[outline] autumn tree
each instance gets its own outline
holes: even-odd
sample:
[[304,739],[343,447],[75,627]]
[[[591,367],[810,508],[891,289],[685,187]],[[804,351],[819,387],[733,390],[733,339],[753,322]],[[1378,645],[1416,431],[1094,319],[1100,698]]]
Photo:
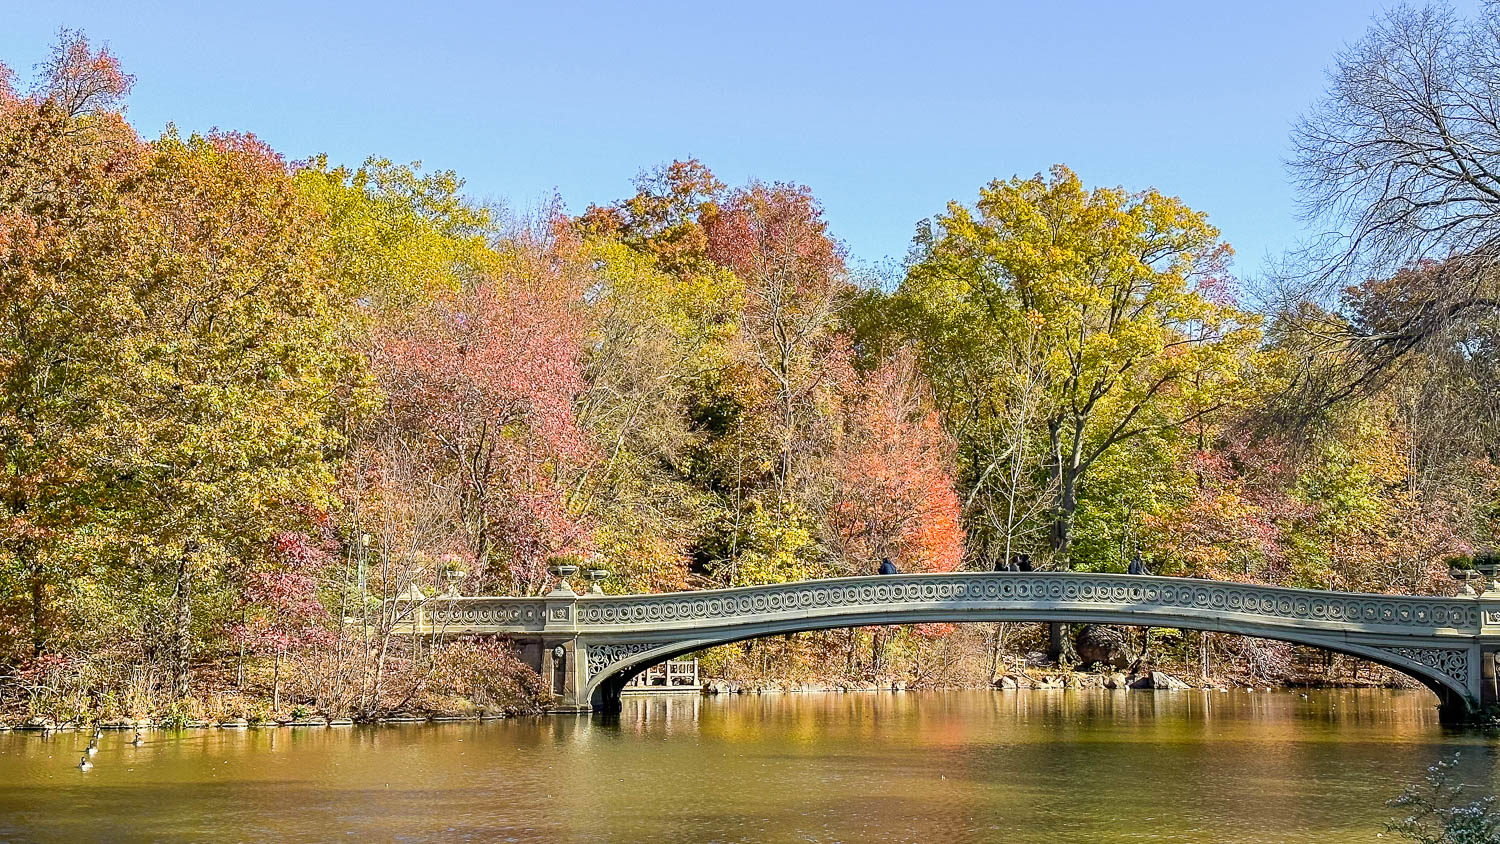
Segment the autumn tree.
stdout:
[[716,215],[726,189],[705,165],[696,159],[677,160],[639,175],[635,180],[636,194],[609,206],[591,206],[578,220],[580,230],[591,239],[616,240],[641,254],[664,273],[683,279],[714,271],[709,256],[707,225]]
[[[465,282],[498,268],[497,255],[489,246],[501,233],[491,211],[467,200],[462,194],[463,181],[450,170],[423,171],[420,164],[400,164],[373,156],[354,168],[331,165],[324,155],[299,165],[293,177],[301,194],[328,222],[323,247],[330,269],[359,308],[349,315],[362,317],[357,327],[370,330],[381,318],[459,290]],[[356,346],[364,350],[367,334],[355,337]]]
[[610,588],[656,591],[684,586],[693,545],[715,512],[713,497],[696,474],[695,456],[704,445],[705,431],[692,425],[691,412],[728,362],[738,317],[737,278],[719,269],[682,276],[667,273],[647,255],[615,239],[590,238],[586,247],[596,269],[586,307],[588,333],[582,372],[586,386],[576,405],[579,422],[598,447],[569,494],[575,510],[595,517],[597,562],[615,573]]
[[869,574],[871,562],[886,557],[901,560],[906,571],[954,571],[962,562],[964,549],[959,504],[950,471],[950,442],[935,412],[929,407],[915,363],[909,354],[897,354],[884,360],[875,369],[839,391],[844,399],[834,446],[827,464],[829,495],[823,520],[829,535],[827,543],[840,563],[839,574]]
[[254,555],[273,533],[305,518],[306,509],[328,506],[333,482],[333,457],[344,440],[331,422],[349,406],[359,407],[358,362],[339,341],[342,298],[319,252],[320,217],[301,198],[282,159],[254,137],[232,134],[182,137],[171,131],[152,145],[141,189],[150,208],[146,246],[130,271],[132,287],[118,379],[122,394],[98,453],[112,471],[111,496],[125,514],[129,551],[157,567],[162,641],[178,695],[186,691],[193,651],[195,588],[202,578],[216,579],[227,561]]
[[0,560],[6,585],[20,586],[24,593],[4,595],[26,607],[27,628],[17,632],[33,657],[46,649],[56,619],[51,606],[75,559],[62,548],[73,530],[96,517],[104,480],[94,464],[98,409],[116,393],[111,370],[121,318],[128,309],[129,284],[122,278],[122,267],[139,247],[138,212],[129,183],[144,163],[144,148],[118,110],[133,81],[106,49],[93,50],[81,34],[64,31],[31,92],[19,95],[8,82],[11,72],[0,64],[0,310]]
[[[675,428],[676,456],[658,452],[667,462],[689,472],[708,500],[677,524],[695,520],[694,566],[732,583],[775,581],[807,575],[823,560],[815,518],[819,461],[835,430],[836,386],[819,362],[841,348],[839,312],[849,292],[841,247],[828,235],[821,209],[805,187],[781,184],[726,189],[699,161],[678,161],[638,178],[636,195],[607,207],[592,207],[577,223],[587,239],[607,250],[612,243],[639,257],[628,262],[619,251],[610,252],[594,308],[603,341],[643,337],[641,317],[652,316],[657,348],[671,355],[638,363],[655,370],[647,379],[637,366],[626,381],[615,381],[643,346],[614,348],[623,354],[591,354],[592,382],[600,387],[585,400],[584,411],[602,421],[605,410],[616,420],[629,405],[619,387],[631,384],[672,391],[671,412],[655,417],[659,433]],[[608,450],[629,457],[633,452],[618,435]],[[618,271],[632,266],[633,284]],[[631,300],[649,291],[655,301]]]
[[534,591],[545,583],[547,557],[589,547],[586,528],[575,518],[567,503],[568,469],[584,461],[592,447],[578,428],[572,402],[585,388],[580,374],[582,327],[574,306],[581,291],[579,269],[545,245],[517,242],[501,257],[502,275],[476,279],[393,322],[382,331],[374,365],[389,396],[393,422],[416,438],[415,447],[438,447],[451,468],[455,499],[474,569],[484,583],[509,590]]
[[714,261],[732,270],[745,286],[745,302],[741,325],[741,359],[754,370],[750,376],[762,382],[768,402],[751,410],[760,414],[773,450],[773,483],[783,501],[792,494],[797,460],[811,452],[807,428],[827,372],[820,364],[821,356],[833,347],[838,327],[838,310],[847,291],[842,247],[828,236],[820,207],[805,186],[754,184],[730,195],[708,228],[709,255]]
[[170,668],[176,693],[185,691],[194,638],[195,583],[217,580],[230,561],[248,555],[278,524],[298,521],[298,505],[318,504],[330,484],[329,456],[339,440],[326,421],[348,373],[357,368],[332,339],[338,302],[317,255],[319,218],[297,200],[287,167],[267,147],[244,135],[180,138],[174,131],[149,146],[138,141],[116,109],[130,82],[107,52],[92,52],[81,36],[66,32],[36,91],[23,99],[7,92],[1,126],[9,152],[0,159],[9,205],[3,216],[8,337],[4,363],[7,479],[18,479],[7,498],[7,557],[30,575],[33,650],[45,647],[46,595],[64,559],[59,541],[87,554],[98,578],[129,589],[140,600],[122,616],[147,629],[148,653]]
[[585,473],[573,496],[582,510],[599,513],[598,562],[615,570],[614,589],[635,585],[676,588],[684,584],[691,564],[703,569],[714,553],[704,553],[723,512],[742,500],[738,474],[720,448],[735,427],[741,405],[735,353],[743,306],[744,283],[729,269],[710,259],[708,229],[726,197],[726,188],[702,162],[689,158],[644,172],[635,180],[636,194],[607,206],[592,206],[576,220],[576,228],[598,268],[587,304],[590,334],[585,363],[588,388],[579,403],[579,419],[599,445],[598,458]]
[[972,209],[956,203],[919,231],[908,276],[895,296],[951,424],[961,431],[1005,407],[1016,379],[1001,378],[993,359],[1020,359],[1041,391],[1034,410],[1047,450],[1044,466],[1051,483],[1050,548],[1061,565],[1068,566],[1081,485],[1093,467],[1114,448],[1148,432],[1182,431],[1223,408],[1233,397],[1258,338],[1255,318],[1235,308],[1220,294],[1228,250],[1203,215],[1154,190],[1086,189],[1076,175],[1060,165],[1047,176],[991,182]]
[[273,661],[272,688],[272,710],[280,712],[282,664],[287,654],[295,649],[325,645],[332,638],[327,628],[330,617],[318,594],[319,575],[327,563],[324,550],[316,546],[305,533],[285,531],[272,537],[266,558],[242,573],[237,603],[242,620],[229,628],[230,638],[252,654],[269,655]]

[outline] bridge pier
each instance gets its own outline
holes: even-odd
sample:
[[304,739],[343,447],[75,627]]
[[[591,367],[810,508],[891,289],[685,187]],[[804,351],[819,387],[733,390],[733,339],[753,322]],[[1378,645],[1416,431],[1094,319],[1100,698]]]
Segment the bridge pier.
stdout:
[[1482,710],[1493,710],[1500,709],[1500,643],[1481,645],[1479,702]]
[[522,660],[537,672],[551,698],[550,712],[587,712],[591,710],[589,700],[583,695],[588,681],[584,659],[577,636],[556,637],[542,636],[511,636],[512,642],[518,647]]
[[[516,624],[512,629],[503,630],[518,647],[522,660],[537,672],[551,699],[549,712],[588,712],[591,708],[588,695],[589,668],[587,650],[578,636],[577,609],[580,597],[563,578],[553,591],[538,599],[511,599],[512,610],[504,612],[505,620]],[[436,609],[431,612],[435,622],[444,621],[451,610]]]
[[[1500,606],[1492,601],[1483,601],[1480,616],[1480,628],[1477,646],[1478,663],[1473,674],[1476,678],[1475,698],[1479,711],[1486,714],[1500,712]],[[1495,599],[1495,592],[1488,590],[1480,597]]]
[[625,685],[629,681],[629,676],[624,674],[616,674],[605,679],[595,690],[592,703],[593,711],[612,714],[621,712],[622,707],[622,692]]
[[1460,725],[1471,722],[1476,711],[1473,701],[1469,698],[1444,688],[1430,689],[1438,696],[1439,702],[1437,707],[1439,722],[1446,725]]

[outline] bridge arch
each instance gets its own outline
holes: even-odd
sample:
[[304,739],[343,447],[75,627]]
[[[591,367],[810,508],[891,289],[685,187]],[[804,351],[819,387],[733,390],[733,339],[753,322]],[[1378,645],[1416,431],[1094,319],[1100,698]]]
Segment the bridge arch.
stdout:
[[787,634],[856,627],[937,623],[1011,622],[1051,622],[1105,624],[1142,627],[1163,627],[1240,635],[1313,647],[1370,661],[1415,678],[1438,697],[1439,708],[1446,713],[1467,713],[1470,692],[1462,677],[1450,672],[1453,666],[1431,665],[1423,661],[1420,650],[1404,654],[1374,645],[1356,643],[1323,636],[1297,634],[1279,630],[1227,627],[1200,619],[1154,620],[1148,624],[1126,615],[1110,618],[1108,614],[1055,612],[1046,614],[1001,611],[966,613],[959,617],[939,612],[893,613],[876,620],[858,622],[828,618],[778,622],[752,632],[734,631],[676,641],[616,643],[589,645],[589,655],[599,667],[591,674],[581,696],[596,711],[616,711],[621,707],[620,693],[628,681],[651,666],[710,648],[748,640]]

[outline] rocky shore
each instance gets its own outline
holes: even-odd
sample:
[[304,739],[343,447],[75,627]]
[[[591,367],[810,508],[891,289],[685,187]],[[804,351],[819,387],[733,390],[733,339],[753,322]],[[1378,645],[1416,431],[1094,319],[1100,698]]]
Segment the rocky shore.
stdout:
[[711,679],[705,681],[701,692],[710,695],[792,693],[826,693],[935,690],[974,690],[991,688],[1002,691],[1061,689],[1148,690],[1179,691],[1193,690],[1226,691],[1237,690],[1265,692],[1307,688],[1387,687],[1401,684],[1394,682],[1339,682],[1252,684],[1225,677],[1204,678],[1151,668],[1136,671],[1084,672],[1055,669],[1013,671],[998,676],[992,683],[952,684],[920,683],[902,679],[887,678],[865,681],[838,679],[819,681],[785,681],[774,679],[741,680]]
[[751,681],[707,680],[701,692],[710,695],[792,693],[826,693],[933,690],[970,690],[992,688],[997,690],[1078,689],[1099,688],[1117,690],[1134,689],[1185,690],[1193,688],[1231,688],[1227,686],[1193,686],[1163,671],[1149,671],[1139,675],[1119,673],[1104,675],[1066,672],[1007,674],[998,678],[990,685],[921,684],[898,679],[887,679],[867,681],[786,682],[773,680]]
[[399,712],[359,719],[313,715],[301,717],[258,720],[235,718],[219,721],[192,719],[116,719],[95,721],[83,720],[54,721],[46,718],[32,718],[16,722],[0,721],[0,731],[66,732],[96,728],[104,731],[210,729],[323,728],[352,726],[360,724],[434,723],[491,721],[517,717],[521,714],[535,714],[494,711],[476,711],[467,713]]

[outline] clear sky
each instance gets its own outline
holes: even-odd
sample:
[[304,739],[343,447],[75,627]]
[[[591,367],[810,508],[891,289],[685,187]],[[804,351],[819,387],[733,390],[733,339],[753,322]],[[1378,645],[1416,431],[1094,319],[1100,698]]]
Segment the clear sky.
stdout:
[[990,178],[1029,175],[1062,161],[1092,184],[1157,187],[1208,213],[1238,251],[1237,272],[1249,279],[1298,239],[1300,227],[1284,167],[1290,123],[1318,96],[1334,53],[1362,33],[1382,3],[1353,0],[1142,2],[717,3],[587,2],[202,2],[0,0],[0,59],[25,78],[63,25],[108,42],[137,80],[129,115],[142,132],[154,136],[169,120],[188,131],[217,127],[255,132],[293,160],[326,151],[334,161],[356,163],[371,154],[458,171],[473,196],[526,211],[558,191],[572,211],[627,195],[636,172],[678,157],[697,156],[731,185],[752,178],[806,183],[824,203],[833,230],[863,264],[903,256],[916,221],[939,211],[950,198],[970,201]]

